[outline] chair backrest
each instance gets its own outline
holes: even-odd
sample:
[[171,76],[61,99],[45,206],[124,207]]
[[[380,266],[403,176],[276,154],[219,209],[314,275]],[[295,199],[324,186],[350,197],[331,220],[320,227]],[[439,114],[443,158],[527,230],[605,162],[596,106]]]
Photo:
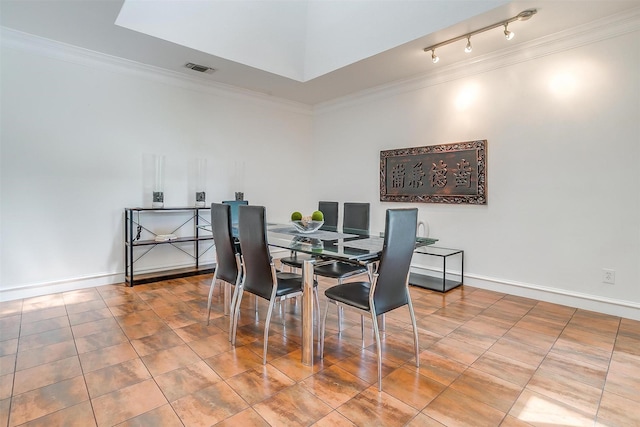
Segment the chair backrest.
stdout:
[[407,304],[407,290],[406,286],[412,257],[415,247],[417,227],[417,208],[410,209],[388,209],[386,213],[384,242],[378,270],[378,278],[374,294],[374,303],[377,314],[381,314]]
[[239,206],[244,205],[248,205],[248,201],[244,200],[233,200],[231,201],[222,201],[223,204],[228,204],[231,208],[231,221],[232,227],[237,227],[238,221],[238,210]]
[[318,201],[318,210],[323,212],[324,218],[324,225],[319,229],[330,231],[336,231],[338,224],[338,202],[326,201]]
[[370,203],[363,203],[347,202],[344,203],[343,222],[343,230],[345,233],[358,234],[369,234],[370,209]]
[[244,265],[244,271],[245,275],[243,283],[244,289],[252,293],[260,296],[266,299],[270,299],[272,290],[274,284],[271,269],[271,259],[268,248],[265,217],[266,213],[265,207],[253,205],[239,206],[239,237]]
[[215,245],[217,278],[232,284],[235,284],[238,272],[235,256],[236,253],[234,241],[232,234],[232,227],[230,217],[230,212],[231,206],[217,203],[211,203],[211,218],[212,232]]

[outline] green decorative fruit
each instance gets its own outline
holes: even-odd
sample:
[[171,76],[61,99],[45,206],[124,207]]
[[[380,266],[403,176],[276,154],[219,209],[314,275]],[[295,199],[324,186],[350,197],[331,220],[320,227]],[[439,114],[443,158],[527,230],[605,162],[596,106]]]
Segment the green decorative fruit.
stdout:
[[302,214],[300,212],[296,211],[291,214],[291,220],[294,221],[298,221],[302,219]]
[[320,211],[314,211],[311,217],[313,221],[322,221],[324,220],[324,216],[322,212]]

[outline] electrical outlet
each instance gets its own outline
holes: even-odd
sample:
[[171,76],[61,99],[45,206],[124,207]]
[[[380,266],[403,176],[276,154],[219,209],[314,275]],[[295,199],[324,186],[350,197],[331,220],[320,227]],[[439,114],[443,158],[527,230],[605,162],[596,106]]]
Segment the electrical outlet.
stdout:
[[615,270],[609,269],[603,269],[603,280],[602,278],[603,283],[611,284],[615,284]]

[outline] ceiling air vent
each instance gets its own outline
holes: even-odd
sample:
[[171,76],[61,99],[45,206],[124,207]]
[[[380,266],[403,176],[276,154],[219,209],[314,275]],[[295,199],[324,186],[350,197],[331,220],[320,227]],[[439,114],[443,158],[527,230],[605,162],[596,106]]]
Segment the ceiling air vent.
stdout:
[[187,63],[185,66],[195,71],[203,73],[207,73],[212,74],[215,70],[215,69],[205,66],[192,63]]

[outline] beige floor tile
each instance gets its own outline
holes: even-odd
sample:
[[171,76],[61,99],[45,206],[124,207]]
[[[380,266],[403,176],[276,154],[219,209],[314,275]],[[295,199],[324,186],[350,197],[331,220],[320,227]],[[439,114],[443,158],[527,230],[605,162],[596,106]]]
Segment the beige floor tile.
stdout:
[[221,378],[203,361],[201,360],[193,364],[182,367],[154,377],[155,380],[167,399],[172,402],[192,393],[199,391],[221,381]]
[[143,381],[150,378],[151,376],[146,367],[138,357],[127,361],[90,372],[85,374],[85,379],[91,399]]
[[183,425],[179,418],[173,409],[169,404],[166,404],[157,408],[137,416],[117,425],[119,427],[148,427],[152,426],[173,427],[183,427]]
[[638,411],[638,401],[631,400],[619,395],[605,391],[603,394],[599,409],[597,416],[598,425],[603,426],[636,426],[640,425],[640,411]]
[[253,406],[256,412],[262,416],[269,424],[283,426],[309,425],[317,421],[332,411],[332,408],[315,396],[307,391],[300,385],[294,385],[259,403]]
[[536,371],[536,367],[502,355],[488,351],[481,356],[471,367],[478,370],[494,376],[523,387],[528,383]]
[[456,391],[451,388],[447,388],[424,409],[422,413],[447,426],[468,426],[472,427],[483,426],[498,426],[506,414],[490,406],[464,394]]
[[478,401],[486,404],[504,413],[507,413],[522,391],[522,387],[482,371],[472,368],[470,368],[464,372],[451,384],[450,388]]
[[201,360],[186,344],[183,344],[178,346],[172,347],[152,353],[141,358],[153,376],[158,376],[169,371],[193,364]]
[[92,399],[92,403],[98,426],[112,426],[135,417],[166,404],[167,401],[153,380],[147,380]]
[[96,422],[94,416],[92,407],[89,401],[85,401],[76,405],[65,408],[21,425],[21,427],[49,427],[53,426],[76,427],[85,427],[96,426]]
[[86,353],[108,347],[128,342],[128,339],[124,333],[119,329],[115,329],[97,333],[79,338],[75,339],[77,350],[79,354]]
[[89,398],[83,377],[80,376],[53,384],[18,395],[13,396],[11,406],[11,412],[9,422],[10,427],[26,423],[27,422],[45,416],[88,400]]
[[541,427],[556,426],[570,426],[591,427],[595,424],[593,415],[585,413],[574,407],[565,404],[550,397],[525,389],[516,402],[508,414],[518,420],[533,426]]
[[432,379],[421,374],[420,371],[413,366],[409,367],[408,366],[397,369],[390,374],[383,378],[383,391],[387,393],[401,401],[408,404],[417,410],[421,410],[444,390],[446,386]]
[[139,356],[144,356],[166,349],[184,344],[184,341],[176,334],[172,331],[167,331],[130,341]]
[[12,396],[14,381],[14,373],[9,373],[4,375],[0,375],[0,400],[4,400],[9,398]]
[[588,385],[572,379],[560,376],[552,372],[538,370],[527,386],[527,389],[555,400],[574,408],[583,413],[595,417],[602,390]]
[[467,369],[467,365],[456,361],[444,356],[432,352],[427,350],[422,352],[420,355],[420,365],[418,369],[421,374],[438,382],[444,385],[450,385],[463,371]]
[[241,373],[257,367],[262,366],[262,358],[246,347],[237,347],[231,350],[206,359],[207,364],[213,368],[216,373],[224,379],[227,379]]
[[246,401],[250,404],[254,404],[264,400],[272,396],[286,388],[295,384],[295,381],[288,377],[270,364],[259,366],[255,368],[244,372],[227,379],[227,383]]
[[342,405],[359,393],[368,388],[370,384],[336,365],[335,365],[322,370],[316,374],[305,379],[301,383],[304,388],[325,402],[334,409]]
[[[18,345],[18,338],[11,338],[13,339],[8,339],[1,341],[0,342],[0,357],[8,355],[17,353]],[[3,334],[2,339],[4,339],[5,338]]]
[[395,425],[403,425],[409,421],[417,415],[419,411],[394,397],[384,392],[378,392],[377,385],[368,388],[338,408],[337,411],[356,425],[378,426]]
[[34,367],[43,364],[70,357],[77,354],[75,340],[69,340],[63,342],[50,345],[30,350],[24,351],[18,354],[16,368],[18,371]]
[[65,312],[65,315],[48,319],[25,323],[22,324],[20,332],[20,336],[22,337],[52,330],[70,326],[69,319]]
[[121,363],[125,361],[137,358],[138,356],[134,349],[129,342],[125,342],[111,346],[99,349],[91,352],[83,353],[79,355],[83,370],[85,374],[97,370]]
[[181,398],[171,404],[185,426],[210,426],[228,418],[248,408],[248,404],[224,382],[220,382]]
[[78,357],[74,355],[70,357],[15,372],[14,394],[21,394],[28,391],[36,389],[65,380],[73,378],[83,374],[80,365]]
[[37,348],[41,348],[49,345],[71,340],[74,338],[70,327],[69,326],[61,328],[47,331],[26,336],[21,336],[19,340],[18,349],[19,352],[30,350]]
[[330,413],[313,424],[311,425],[314,427],[356,427],[356,425],[338,412],[334,410]]

